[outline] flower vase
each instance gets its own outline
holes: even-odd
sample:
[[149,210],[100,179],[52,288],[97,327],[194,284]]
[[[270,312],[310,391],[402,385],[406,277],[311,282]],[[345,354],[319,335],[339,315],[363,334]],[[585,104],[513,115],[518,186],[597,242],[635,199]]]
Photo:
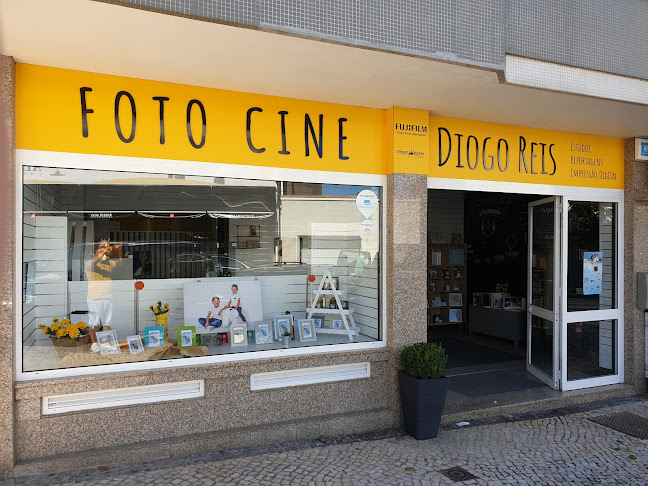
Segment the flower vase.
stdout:
[[156,324],[159,326],[163,326],[164,330],[164,341],[168,343],[168,329],[167,324],[168,316],[169,312],[167,312],[163,314],[156,314],[155,317]]

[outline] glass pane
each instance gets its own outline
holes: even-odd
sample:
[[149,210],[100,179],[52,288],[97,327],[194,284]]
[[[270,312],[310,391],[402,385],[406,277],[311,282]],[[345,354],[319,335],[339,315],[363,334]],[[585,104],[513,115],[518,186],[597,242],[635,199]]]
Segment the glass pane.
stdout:
[[569,201],[568,218],[568,253],[567,306],[568,311],[578,311],[616,308],[616,277],[617,273],[616,262],[616,216],[617,204],[611,203]]
[[616,369],[615,351],[616,347],[616,321],[610,320],[603,321],[577,322],[567,324],[567,377],[569,381],[616,374]]
[[[29,167],[24,170],[23,267],[23,341],[24,371],[30,371],[277,349],[284,347],[317,346],[380,340],[379,279],[381,187],[254,180],[198,176]],[[284,344],[278,335],[275,316],[288,315],[280,323],[289,322],[290,339]],[[92,335],[111,330],[115,335]]]
[[553,310],[553,305],[554,291],[553,287],[554,277],[553,273],[554,269],[554,242],[555,224],[554,226],[555,211],[554,202],[550,202],[532,207],[533,214],[532,263],[532,273],[531,277],[532,283],[532,304],[546,309]]
[[553,331],[553,322],[534,315],[532,315],[531,342],[531,350],[530,363],[548,376],[553,377],[554,336]]

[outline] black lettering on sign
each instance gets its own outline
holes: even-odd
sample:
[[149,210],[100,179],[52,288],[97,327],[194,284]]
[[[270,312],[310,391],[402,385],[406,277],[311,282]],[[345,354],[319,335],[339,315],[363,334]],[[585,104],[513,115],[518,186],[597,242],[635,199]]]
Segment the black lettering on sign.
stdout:
[[84,138],[88,138],[88,133],[87,114],[95,113],[93,109],[88,109],[86,99],[86,92],[91,92],[93,88],[87,87],[80,87],[81,106],[82,126],[82,134]]
[[[509,164],[509,149],[508,142],[504,139],[500,139],[498,140],[497,151],[497,161],[499,169],[501,172],[505,172],[508,168]],[[501,143],[503,142],[506,148],[506,163],[504,167],[502,167],[501,162]]]
[[[251,116],[253,112],[264,112],[260,107],[253,107],[247,110],[246,121],[246,134],[248,146],[252,152],[257,153],[262,153],[267,149],[263,148],[257,148],[253,145],[251,137]],[[283,115],[282,120],[283,122]]]
[[322,158],[323,154],[323,116],[321,113],[319,116],[319,140],[316,136],[315,131],[310,117],[307,113],[305,116],[305,155],[308,156],[310,155],[309,139],[309,130],[313,141],[319,158]]
[[495,158],[492,154],[487,157],[491,159],[490,167],[487,166],[486,159],[486,150],[487,142],[492,138],[490,137],[486,137],[483,142],[482,149],[482,159],[483,165],[485,170],[489,171],[494,169],[494,160]]
[[165,135],[164,112],[164,101],[169,101],[169,97],[156,96],[151,99],[159,101],[159,109],[160,131],[160,144],[165,144]]
[[281,130],[282,144],[282,148],[278,153],[283,155],[287,155],[291,153],[287,149],[286,133],[285,120],[285,115],[289,114],[288,113],[287,111],[279,111],[278,113],[281,117]]
[[[187,133],[189,140],[191,144],[194,148],[199,149],[203,147],[206,141],[206,129],[207,131],[206,113],[205,109],[202,103],[199,100],[193,99],[188,102],[186,114],[187,129]],[[201,114],[202,124],[202,132],[200,144],[196,144],[193,135],[191,125],[191,111],[194,104],[198,106],[200,110]]]
[[[452,143],[451,136],[449,132],[446,128],[440,127],[438,128],[439,146],[439,167],[445,165],[449,159],[452,152]],[[448,151],[446,157],[442,160],[443,156],[442,155],[442,132],[446,134],[449,146],[448,147]]]
[[344,155],[343,142],[348,138],[344,135],[343,128],[343,123],[347,121],[347,119],[345,118],[339,118],[338,122],[339,124],[339,159],[342,160],[348,160],[349,158],[350,157]]
[[557,167],[556,161],[552,152],[552,148],[556,145],[554,144],[550,144],[549,147],[549,154],[553,164],[553,171],[548,175],[553,175],[556,173]]
[[529,173],[524,151],[526,148],[526,140],[523,136],[519,136],[519,170],[520,174],[522,171],[522,167],[524,164],[525,173]]
[[[135,137],[136,129],[136,109],[135,102],[133,96],[129,92],[125,91],[119,91],[115,98],[114,107],[115,125],[117,134],[121,141],[125,143],[129,143],[133,141]],[[122,96],[126,96],[130,102],[132,119],[131,124],[131,132],[128,138],[124,137],[121,127],[119,116],[119,108]]]
[[[469,135],[467,139],[467,144],[466,148],[467,152],[467,163],[470,170],[474,170],[478,167],[479,157],[479,144],[477,139],[475,136]],[[471,152],[470,142],[471,144],[471,139],[474,140],[475,152],[475,160],[474,167],[471,163],[470,156]]]

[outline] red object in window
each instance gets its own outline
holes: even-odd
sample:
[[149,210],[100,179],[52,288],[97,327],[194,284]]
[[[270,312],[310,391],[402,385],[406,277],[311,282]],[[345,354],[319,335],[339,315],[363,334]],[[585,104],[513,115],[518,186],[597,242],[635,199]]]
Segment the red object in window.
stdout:
[[174,213],[170,213],[170,217],[169,215],[170,218],[174,218]]
[[308,278],[309,282],[315,282],[316,279],[315,275],[309,275]]
[[220,333],[222,337],[222,340],[223,344],[228,344],[228,334],[226,333]]
[[142,290],[144,287],[144,283],[141,281],[136,281],[135,284],[135,288],[138,290]]

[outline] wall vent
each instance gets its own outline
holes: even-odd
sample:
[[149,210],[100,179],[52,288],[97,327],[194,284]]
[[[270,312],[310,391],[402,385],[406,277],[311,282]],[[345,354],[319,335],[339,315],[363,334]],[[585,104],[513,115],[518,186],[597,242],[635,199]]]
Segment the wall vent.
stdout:
[[252,374],[250,378],[250,386],[251,390],[261,390],[330,382],[367,378],[370,378],[370,362],[363,363],[357,363],[311,368],[306,368],[264,373]]
[[104,390],[98,391],[43,397],[42,406],[42,415],[50,415],[71,412],[132,405],[204,397],[204,379],[194,381],[176,382],[162,384]]

